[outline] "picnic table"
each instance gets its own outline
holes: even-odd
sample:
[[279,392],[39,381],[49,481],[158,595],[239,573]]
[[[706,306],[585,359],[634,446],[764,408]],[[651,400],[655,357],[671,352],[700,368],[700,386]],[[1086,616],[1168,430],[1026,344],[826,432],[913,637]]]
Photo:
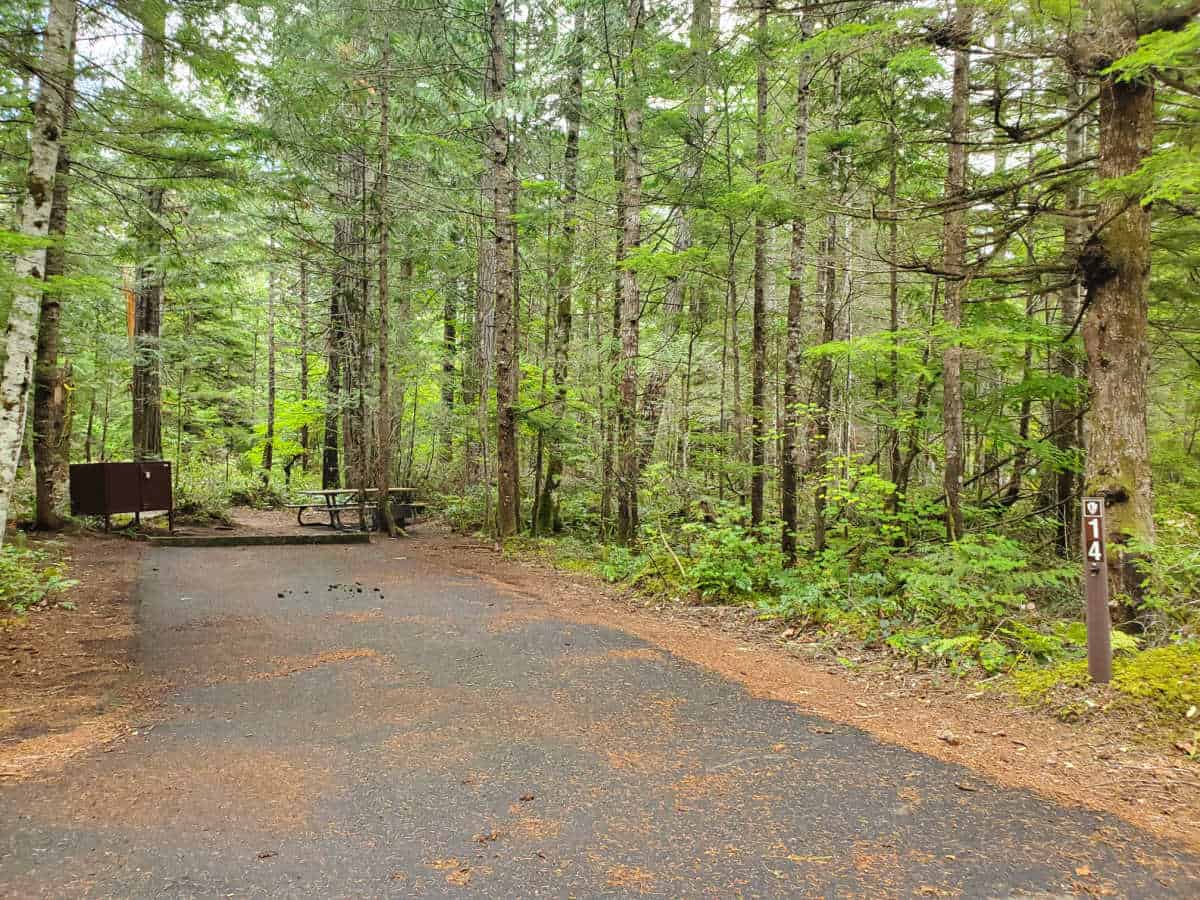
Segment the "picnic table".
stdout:
[[[289,509],[296,509],[298,525],[306,527],[330,527],[337,531],[346,528],[342,520],[343,513],[355,511],[358,515],[358,529],[368,530],[368,512],[372,522],[378,513],[378,488],[336,488],[331,489],[300,491],[299,495],[313,498],[308,502],[287,505]],[[403,528],[409,519],[425,509],[425,504],[414,501],[416,489],[411,487],[395,487],[388,490],[388,497],[397,526]],[[310,512],[327,517],[327,521],[304,521],[305,512]]]

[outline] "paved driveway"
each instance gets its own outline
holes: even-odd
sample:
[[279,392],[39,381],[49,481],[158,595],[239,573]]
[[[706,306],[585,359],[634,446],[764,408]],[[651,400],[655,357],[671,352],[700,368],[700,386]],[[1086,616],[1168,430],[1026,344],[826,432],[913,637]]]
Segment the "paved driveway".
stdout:
[[82,759],[55,780],[0,787],[0,893],[7,895],[154,897],[599,896],[729,897],[1054,896],[1084,892],[1132,897],[1200,897],[1200,864],[1106,816],[1060,807],[1022,791],[992,787],[971,772],[880,742],[857,730],[816,719],[787,704],[750,698],[740,687],[617,631],[554,618],[478,580],[441,570],[408,541],[369,546],[156,550],[146,556],[141,584],[141,657],[146,673],[172,682],[163,720],[109,752]]

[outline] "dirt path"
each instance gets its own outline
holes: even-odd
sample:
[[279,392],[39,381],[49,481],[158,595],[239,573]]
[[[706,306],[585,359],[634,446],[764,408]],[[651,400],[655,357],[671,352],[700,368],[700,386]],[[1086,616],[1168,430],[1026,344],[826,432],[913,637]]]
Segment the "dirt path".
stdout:
[[[173,685],[157,723],[34,781],[0,780],[0,893],[13,896],[621,896],[1007,896],[1077,894],[1193,897],[1200,891],[1200,859],[1103,814],[1058,805],[1024,790],[996,786],[974,771],[876,740],[867,732],[755,694],[663,637],[660,646],[602,620],[617,609],[566,580],[551,586],[516,581],[519,570],[452,540],[435,538],[359,546],[147,551],[142,564],[137,662],[149,677]],[[746,672],[764,662],[748,654]]]

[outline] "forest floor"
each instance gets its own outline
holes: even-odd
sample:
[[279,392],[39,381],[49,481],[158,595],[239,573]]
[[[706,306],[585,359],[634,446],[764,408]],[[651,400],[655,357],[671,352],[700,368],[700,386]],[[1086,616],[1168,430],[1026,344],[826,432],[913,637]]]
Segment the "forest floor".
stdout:
[[[504,557],[479,542],[420,524],[410,538],[347,548],[148,549],[119,539],[69,538],[77,608],[36,613],[25,627],[0,634],[0,800],[11,812],[0,826],[0,880],[27,894],[205,892],[260,887],[335,892],[584,894],[829,893],[997,896],[1028,890],[1126,896],[1196,896],[1200,882],[1200,801],[1196,768],[1106,732],[1067,725],[929,674],[846,669],[823,658],[798,658],[777,632],[735,609],[648,605],[584,576]],[[292,527],[275,513],[238,513],[255,530]]]
[[80,583],[59,600],[69,601],[75,609],[54,606],[31,613],[20,621],[0,622],[0,785],[4,780],[60,770],[79,754],[107,746],[130,732],[153,705],[163,686],[146,677],[138,666],[135,588],[143,546],[118,537],[72,535],[63,538],[71,575]]

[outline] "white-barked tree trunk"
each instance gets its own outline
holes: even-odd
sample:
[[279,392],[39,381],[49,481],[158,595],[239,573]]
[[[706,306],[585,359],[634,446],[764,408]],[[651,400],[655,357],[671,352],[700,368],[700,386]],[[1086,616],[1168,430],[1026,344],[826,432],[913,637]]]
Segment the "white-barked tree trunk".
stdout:
[[5,348],[3,371],[0,377],[0,544],[6,528],[11,497],[24,434],[42,290],[51,204],[63,124],[71,33],[76,17],[76,0],[51,0],[43,47],[38,97],[35,103],[25,195],[19,219],[19,233],[30,241],[30,246],[14,260],[16,283],[4,336]]

